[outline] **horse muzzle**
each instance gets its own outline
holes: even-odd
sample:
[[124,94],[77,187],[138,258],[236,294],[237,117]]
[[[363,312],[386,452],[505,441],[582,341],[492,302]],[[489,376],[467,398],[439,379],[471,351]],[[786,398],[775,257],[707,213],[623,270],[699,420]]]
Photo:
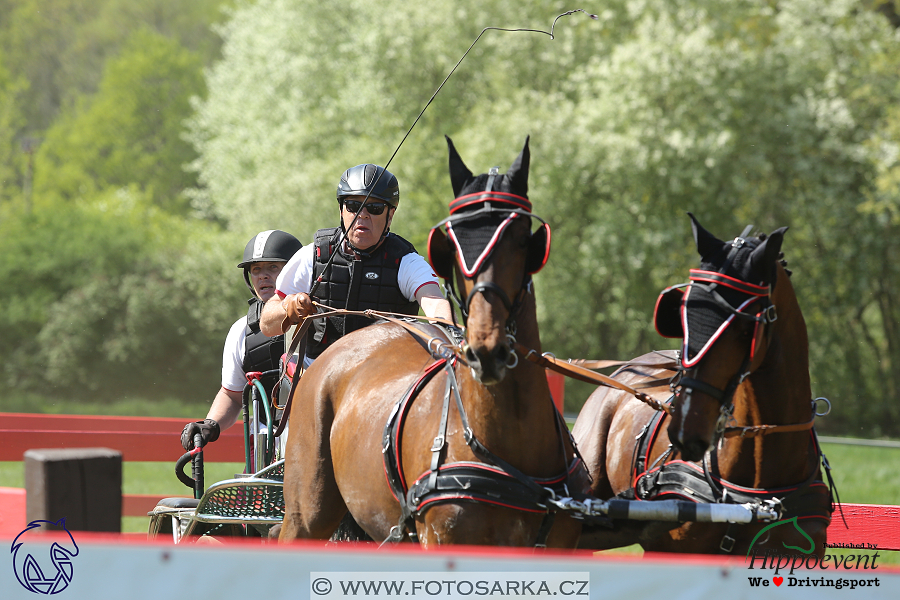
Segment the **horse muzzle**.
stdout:
[[465,357],[474,378],[485,386],[496,385],[504,379],[509,369],[514,368],[518,362],[518,357],[511,348],[507,340],[503,340],[490,347],[485,345],[475,346],[467,345],[465,351]]

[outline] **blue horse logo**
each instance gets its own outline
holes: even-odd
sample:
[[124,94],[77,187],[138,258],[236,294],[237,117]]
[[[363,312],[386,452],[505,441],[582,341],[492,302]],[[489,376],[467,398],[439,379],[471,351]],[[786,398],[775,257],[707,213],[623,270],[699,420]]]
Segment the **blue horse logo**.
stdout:
[[[78,548],[71,534],[65,526],[65,517],[56,522],[41,520],[32,521],[15,539],[11,547],[11,552],[13,556],[13,567],[18,581],[24,588],[34,593],[47,595],[56,594],[67,588],[73,577],[73,558],[78,555]],[[27,533],[43,526],[45,524],[61,528],[68,535],[73,551],[55,542],[50,547],[50,560],[52,564],[52,570],[45,562],[46,572],[34,555],[23,549],[24,541],[20,541]],[[30,542],[39,539],[32,535]]]

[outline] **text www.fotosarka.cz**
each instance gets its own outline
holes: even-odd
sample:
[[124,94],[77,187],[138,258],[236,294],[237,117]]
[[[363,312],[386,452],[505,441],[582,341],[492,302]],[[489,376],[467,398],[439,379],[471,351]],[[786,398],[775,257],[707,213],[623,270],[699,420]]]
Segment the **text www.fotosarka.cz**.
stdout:
[[393,573],[376,572],[312,572],[310,576],[311,598],[391,598],[402,597],[409,600],[444,598],[461,598],[501,596],[507,599],[521,598],[525,599],[570,597],[579,598],[590,598],[590,576],[588,572],[400,572]]

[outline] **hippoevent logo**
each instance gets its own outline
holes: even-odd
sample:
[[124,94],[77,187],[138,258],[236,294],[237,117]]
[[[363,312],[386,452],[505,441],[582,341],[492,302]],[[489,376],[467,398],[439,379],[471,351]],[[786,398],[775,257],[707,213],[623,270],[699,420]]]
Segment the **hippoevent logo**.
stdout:
[[[779,587],[784,583],[788,587],[833,587],[837,589],[876,586],[881,586],[878,577],[853,578],[843,577],[847,571],[854,570],[854,576],[861,570],[876,570],[878,557],[877,544],[856,544],[840,547],[860,548],[868,550],[875,550],[875,554],[825,554],[820,558],[815,552],[815,541],[797,524],[797,517],[770,523],[758,532],[751,543],[746,556],[749,570],[762,569],[775,570],[771,579],[767,576],[748,576],[750,587],[766,587],[772,585]],[[765,533],[775,527],[791,524],[808,542],[800,546],[790,546],[782,542],[786,550],[794,550],[800,554],[790,554],[768,550],[761,552],[755,549],[756,542]],[[830,577],[831,573],[817,577],[795,575],[795,569],[817,569],[826,570],[834,569],[839,576]],[[778,572],[786,571],[787,579]],[[826,550],[830,546],[825,544]]]
[[[71,534],[67,529],[64,518],[56,522],[41,520],[32,521],[14,540],[11,547],[13,567],[17,580],[26,589],[34,593],[47,595],[59,593],[67,588],[72,579],[74,569],[72,559],[78,555],[79,550]],[[41,536],[35,536],[36,530],[48,526],[59,528],[68,536],[68,540],[62,539],[64,545],[54,541],[49,549],[49,557],[47,556],[46,545],[32,543],[41,540]]]

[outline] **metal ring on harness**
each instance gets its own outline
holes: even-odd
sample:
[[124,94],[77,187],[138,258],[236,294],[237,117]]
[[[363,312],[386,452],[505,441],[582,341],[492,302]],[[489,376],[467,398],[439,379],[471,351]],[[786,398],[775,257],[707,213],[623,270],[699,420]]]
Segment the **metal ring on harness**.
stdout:
[[516,340],[514,336],[510,334],[507,334],[507,342],[511,350],[510,357],[505,366],[509,369],[513,369],[518,365],[519,359],[518,355],[514,349],[515,343],[516,345]]
[[[428,350],[434,358],[439,359],[441,358],[449,360],[455,357],[454,353],[443,340],[437,337],[432,337],[426,344]],[[434,342],[434,347],[431,346]]]
[[[832,406],[830,402],[831,401],[824,397],[818,397],[813,400],[812,403],[816,418],[817,417],[823,417],[827,415],[831,412]],[[820,401],[826,403],[827,407],[824,412],[818,413],[817,406]]]

